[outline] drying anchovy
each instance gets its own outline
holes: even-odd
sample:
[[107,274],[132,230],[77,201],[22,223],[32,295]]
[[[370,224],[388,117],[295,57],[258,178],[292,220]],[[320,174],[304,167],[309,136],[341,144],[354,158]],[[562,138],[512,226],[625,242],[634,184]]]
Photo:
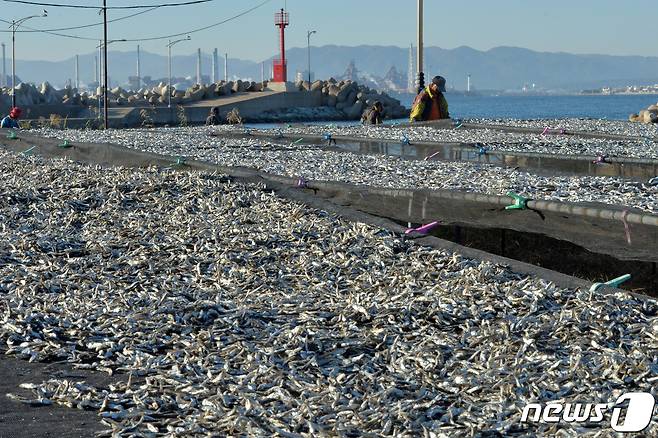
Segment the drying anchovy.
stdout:
[[[184,156],[227,166],[245,166],[271,173],[309,180],[324,180],[391,188],[423,188],[456,190],[505,196],[510,190],[530,198],[574,202],[593,202],[637,208],[651,213],[658,213],[658,186],[609,177],[577,176],[539,176],[532,173],[487,164],[459,162],[414,161],[391,156],[364,155],[345,152],[326,151],[316,146],[282,140],[267,140],[248,136],[244,138],[224,137],[220,134],[236,128],[169,128],[97,131],[68,130],[64,131],[44,130],[34,131],[39,135],[83,142],[109,142],[140,150],[174,156]],[[390,133],[389,128],[378,128]]]
[[[0,152],[0,342],[5,353],[36,361],[66,361],[75,367],[112,373],[124,379],[104,387],[68,378],[21,385],[33,395],[9,397],[33,405],[54,404],[97,411],[110,436],[427,436],[596,436],[607,430],[582,424],[521,424],[523,406],[533,402],[609,403],[628,390],[656,393],[658,304],[621,293],[609,295],[561,288],[542,279],[517,274],[505,267],[421,246],[388,231],[342,219],[281,198],[259,185],[238,184],[218,174],[89,167],[62,160],[49,161]],[[649,437],[658,433],[655,420],[645,432]]]

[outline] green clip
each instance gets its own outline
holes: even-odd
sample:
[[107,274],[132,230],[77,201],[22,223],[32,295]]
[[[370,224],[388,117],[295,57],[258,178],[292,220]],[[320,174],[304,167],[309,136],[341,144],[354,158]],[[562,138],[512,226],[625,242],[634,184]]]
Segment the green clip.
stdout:
[[631,279],[631,274],[627,274],[609,281],[604,283],[594,283],[590,289],[590,292],[595,292],[599,290],[605,286],[613,288],[618,288],[623,283]]
[[19,139],[15,131],[12,130],[8,132],[7,138],[13,140]]
[[176,166],[181,166],[185,165],[186,161],[187,160],[183,157],[177,157],[176,160],[177,161],[173,164]]
[[514,203],[511,205],[506,207],[505,209],[508,210],[526,210],[527,208],[528,199],[525,198],[515,193],[511,192],[510,192],[506,195],[514,199]]
[[296,145],[304,141],[304,139],[302,138],[299,139],[291,143],[291,147],[293,145]]
[[73,146],[67,141],[69,140],[64,140],[63,143],[59,144],[58,147],[61,148],[69,148]]
[[21,154],[27,156],[31,155],[32,151],[37,147],[35,146],[33,146],[28,149],[22,152]]

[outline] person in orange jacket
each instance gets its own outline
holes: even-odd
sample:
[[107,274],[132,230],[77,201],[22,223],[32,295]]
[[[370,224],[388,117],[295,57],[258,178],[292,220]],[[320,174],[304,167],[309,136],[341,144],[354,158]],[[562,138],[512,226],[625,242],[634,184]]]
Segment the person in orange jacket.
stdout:
[[445,119],[449,119],[450,115],[448,109],[448,103],[443,94],[446,90],[446,79],[440,76],[435,76],[429,86],[428,86],[418,94],[414,101],[410,117],[410,122],[427,121]]

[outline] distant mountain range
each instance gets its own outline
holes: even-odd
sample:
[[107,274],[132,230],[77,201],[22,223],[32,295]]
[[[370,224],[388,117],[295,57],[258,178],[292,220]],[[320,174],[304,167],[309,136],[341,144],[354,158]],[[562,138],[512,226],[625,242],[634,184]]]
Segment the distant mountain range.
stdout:
[[[565,53],[547,53],[512,47],[498,47],[484,52],[467,47],[452,49],[428,47],[426,51],[426,70],[428,75],[440,74],[446,77],[450,86],[460,90],[466,89],[466,75],[471,74],[474,88],[493,90],[517,89],[534,84],[539,89],[574,91],[608,86],[615,87],[658,83],[658,57],[591,55],[577,55]],[[351,47],[330,45],[312,48],[312,70],[317,78],[341,77],[352,60],[360,75],[382,77],[393,67],[407,77],[409,49],[390,46],[363,46]],[[57,86],[63,86],[69,79],[74,81],[74,57],[60,62],[36,61],[18,61],[16,74],[24,80],[37,83],[48,81]],[[112,85],[125,84],[136,71],[136,52],[110,51],[109,55],[110,77]],[[167,57],[142,51],[141,58],[142,77],[163,78],[167,75]],[[229,76],[259,81],[261,77],[261,63],[229,58]],[[292,48],[287,51],[289,79],[294,80],[296,71],[307,71],[307,48]],[[196,76],[196,54],[172,57],[174,76]],[[94,54],[80,55],[80,81],[88,84],[94,80]],[[211,76],[211,55],[203,54],[202,71],[205,76]],[[220,55],[219,64],[219,77],[223,78],[224,61]],[[265,61],[266,77],[271,65],[271,58]],[[10,58],[6,69],[10,71]]]

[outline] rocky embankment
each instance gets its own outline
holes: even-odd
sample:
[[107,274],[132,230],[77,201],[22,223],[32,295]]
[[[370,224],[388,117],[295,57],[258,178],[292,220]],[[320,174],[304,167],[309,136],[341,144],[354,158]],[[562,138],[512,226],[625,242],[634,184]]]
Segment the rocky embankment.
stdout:
[[655,105],[651,105],[646,109],[639,112],[639,114],[632,114],[628,117],[631,122],[639,122],[647,124],[658,123],[658,103]]
[[[161,83],[153,87],[132,91],[117,87],[108,91],[110,106],[142,107],[165,106],[171,94],[171,104],[184,105],[244,92],[261,92],[267,90],[267,83],[237,80],[228,82],[222,81],[213,84],[199,85],[183,90]],[[299,82],[295,84],[299,92],[316,93],[321,96],[321,107],[326,107],[336,118],[359,119],[362,113],[376,101],[382,102],[384,109],[384,117],[389,118],[405,117],[409,112],[397,100],[382,92],[374,90],[351,81],[338,81],[331,79],[327,81]],[[23,82],[16,87],[17,106],[27,107],[39,105],[59,105],[93,107],[97,105],[102,90],[98,89],[94,92],[83,91],[70,87],[56,89],[47,82],[38,86]],[[0,106],[7,106],[11,104],[10,88],[3,88],[0,94]]]

